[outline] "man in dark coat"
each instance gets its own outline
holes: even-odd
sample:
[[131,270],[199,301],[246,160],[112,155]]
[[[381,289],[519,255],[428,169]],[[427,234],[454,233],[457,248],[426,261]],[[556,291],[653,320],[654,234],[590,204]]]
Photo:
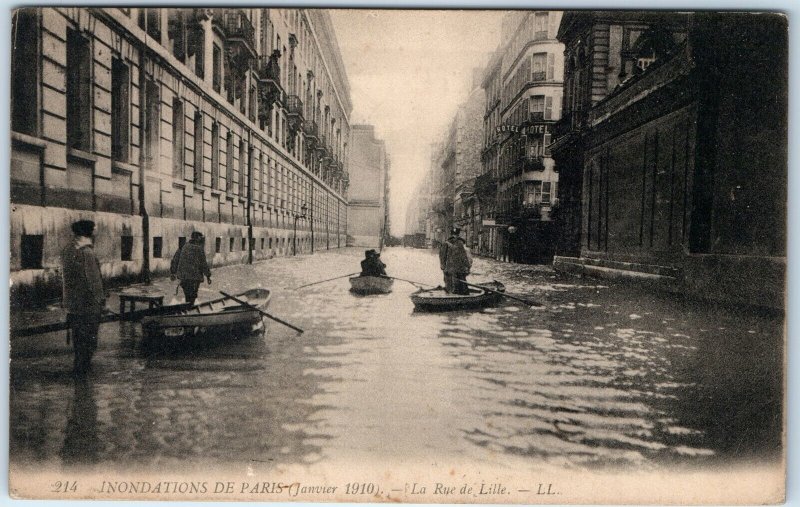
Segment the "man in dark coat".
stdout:
[[468,250],[465,245],[465,241],[459,236],[460,232],[459,228],[452,228],[450,237],[441,245],[439,253],[440,263],[440,268],[444,272],[445,288],[448,293],[461,294],[468,294],[469,292],[467,285],[463,283],[470,271],[472,260]]
[[365,251],[365,259],[361,261],[361,267],[362,269],[361,276],[386,276],[386,272],[385,270],[386,266],[380,259],[380,255],[373,249]]
[[204,236],[198,231],[194,231],[191,236],[190,241],[185,244],[181,249],[177,251],[172,260],[170,270],[172,279],[178,278],[184,293],[186,302],[192,304],[196,301],[199,285],[202,283],[204,276],[207,280],[208,284],[211,284],[211,273],[206,259],[204,247]]
[[90,370],[92,357],[97,348],[100,318],[105,308],[105,296],[99,262],[93,250],[92,241],[95,224],[88,220],[81,220],[72,224],[73,240],[61,252],[63,293],[63,303],[68,312],[67,319],[70,325],[70,330],[74,351],[74,374],[84,376]]

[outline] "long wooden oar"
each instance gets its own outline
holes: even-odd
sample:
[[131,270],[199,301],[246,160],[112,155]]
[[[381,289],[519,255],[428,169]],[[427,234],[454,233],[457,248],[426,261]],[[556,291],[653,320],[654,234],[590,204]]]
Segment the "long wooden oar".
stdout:
[[226,292],[220,291],[222,295],[239,303],[244,306],[252,309],[257,311],[261,314],[296,331],[302,335],[305,331],[270,314],[234,296],[227,294]]
[[486,291],[500,295],[507,298],[521,302],[533,307],[534,306],[539,307],[544,306],[542,303],[534,302],[516,297],[505,293],[506,292],[497,291],[481,285],[472,284],[463,280],[457,280],[468,286],[482,289]]
[[[100,316],[100,323],[105,323],[119,321],[137,320],[147,316],[161,315],[166,314],[177,313],[192,308],[193,305],[188,303],[174,305],[168,305],[150,309],[139,310],[123,314],[111,313]],[[31,327],[11,330],[10,334],[15,337],[31,336],[65,330],[70,328],[70,324],[65,321],[48,324],[45,324]]]
[[421,285],[430,287],[434,287],[436,286],[426,283],[418,282],[401,278],[387,275],[380,275],[381,278],[388,278],[401,281],[406,281],[404,282],[410,283],[414,285]]
[[292,290],[297,290],[306,287],[335,280],[346,277],[354,276],[360,274],[360,272],[354,272],[356,273],[352,273],[335,277],[330,279],[323,280],[307,284],[299,286]]

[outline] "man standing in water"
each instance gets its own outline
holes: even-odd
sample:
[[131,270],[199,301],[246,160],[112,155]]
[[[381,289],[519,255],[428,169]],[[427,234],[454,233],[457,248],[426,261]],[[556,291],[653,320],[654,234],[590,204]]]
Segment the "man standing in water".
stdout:
[[440,263],[440,268],[444,272],[445,288],[448,293],[464,295],[469,293],[468,288],[463,282],[469,273],[472,263],[471,257],[465,245],[465,241],[460,236],[460,228],[452,228],[450,237],[441,245],[439,253]]
[[186,303],[194,304],[197,297],[198,289],[203,280],[204,276],[207,280],[208,284],[211,284],[211,273],[206,259],[204,247],[204,237],[202,233],[198,231],[193,231],[190,240],[181,249],[177,251],[172,260],[170,269],[172,281],[177,277],[180,281],[180,285],[183,290]]
[[72,224],[71,228],[75,237],[61,253],[63,292],[63,303],[68,313],[67,318],[74,350],[74,375],[85,376],[91,368],[92,357],[97,347],[100,318],[105,308],[105,296],[99,263],[95,255],[92,242],[95,223],[89,220],[81,220]]

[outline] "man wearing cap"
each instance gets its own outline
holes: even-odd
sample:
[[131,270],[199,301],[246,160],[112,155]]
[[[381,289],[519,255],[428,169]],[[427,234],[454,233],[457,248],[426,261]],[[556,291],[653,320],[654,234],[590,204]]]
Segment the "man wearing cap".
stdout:
[[460,228],[452,228],[450,237],[441,245],[439,253],[440,263],[440,268],[444,272],[445,288],[448,293],[461,294],[469,294],[468,287],[463,282],[469,273],[472,263],[471,257],[465,245],[465,241],[459,236],[460,232]]
[[204,247],[204,238],[202,233],[198,231],[193,231],[190,240],[181,249],[177,251],[172,260],[170,269],[172,281],[177,277],[180,281],[180,285],[183,290],[186,302],[192,304],[196,300],[199,286],[205,277],[210,285],[211,283],[211,273],[206,259]]
[[361,276],[386,276],[386,272],[385,270],[386,266],[380,259],[380,254],[373,249],[365,251],[365,259],[361,261],[361,267],[362,269]]
[[63,303],[67,310],[74,351],[74,374],[85,375],[91,367],[91,359],[97,347],[100,318],[105,308],[105,296],[99,263],[93,249],[92,241],[95,224],[89,220],[81,220],[72,224],[71,228],[74,234],[74,238],[61,254],[62,267]]

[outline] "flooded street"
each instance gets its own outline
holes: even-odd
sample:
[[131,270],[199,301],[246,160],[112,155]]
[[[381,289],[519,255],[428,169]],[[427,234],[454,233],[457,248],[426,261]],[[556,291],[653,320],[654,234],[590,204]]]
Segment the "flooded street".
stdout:
[[[470,281],[498,279],[512,292],[544,304],[534,309],[507,300],[490,309],[435,314],[415,313],[409,297],[415,287],[396,280],[392,294],[366,297],[351,295],[347,278],[293,291],[293,287],[357,270],[363,250],[347,249],[214,270],[213,285],[201,285],[200,301],[218,297],[218,291],[240,291],[258,285],[275,291],[269,312],[306,330],[303,335],[268,320],[266,333],[239,338],[226,337],[190,347],[163,347],[142,338],[139,324],[104,323],[91,377],[77,382],[71,376],[72,354],[62,332],[12,340],[10,448],[11,463],[158,470],[223,462],[247,464],[261,468],[371,459],[385,462],[466,461],[508,468],[558,466],[581,469],[627,466],[655,470],[671,465],[704,466],[724,461],[778,460],[781,447],[783,318],[748,310],[712,307],[638,287],[558,275],[548,267],[526,266],[476,259]],[[389,275],[440,285],[437,257],[430,251],[395,248],[383,252]],[[45,314],[12,314],[12,323],[59,319],[58,309]],[[154,283],[172,300],[176,283],[162,278]]]

